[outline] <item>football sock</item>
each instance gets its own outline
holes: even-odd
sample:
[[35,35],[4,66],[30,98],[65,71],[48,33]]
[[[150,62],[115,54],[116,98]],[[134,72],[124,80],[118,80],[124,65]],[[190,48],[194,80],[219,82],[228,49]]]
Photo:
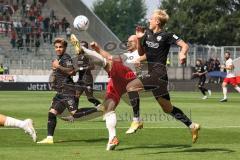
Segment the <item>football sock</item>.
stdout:
[[109,134],[109,141],[111,141],[116,135],[116,125],[117,121],[116,114],[114,111],[113,111],[106,113],[104,116],[104,117],[106,121],[106,126],[108,130]]
[[188,127],[192,124],[192,121],[178,108],[174,106],[173,105],[173,109],[171,113],[169,114],[171,115],[175,118],[183,123]]
[[138,117],[133,117],[133,121],[135,122],[139,122],[140,120],[140,118]]
[[240,93],[240,87],[238,86],[233,87]]
[[98,111],[95,107],[90,107],[92,108],[88,107],[90,108],[81,108],[76,111],[73,115],[74,118],[78,118],[89,115],[90,114],[94,113]]
[[134,117],[139,117],[140,115],[140,111],[139,104],[140,100],[139,99],[139,95],[137,91],[130,91],[132,92],[128,92],[128,94],[132,108],[133,109]]
[[14,127],[23,128],[25,124],[24,121],[20,120],[10,117],[6,117],[6,119],[4,125],[5,126],[9,126]]
[[50,112],[48,114],[48,122],[47,126],[48,132],[48,136],[53,136],[54,134],[55,128],[57,123],[56,116],[56,115]]
[[92,103],[96,106],[99,106],[97,105],[101,104],[101,102],[95,98],[88,98],[88,101]]
[[83,50],[86,55],[93,59],[94,64],[98,65],[102,67],[105,67],[107,63],[105,58],[101,55],[95,51],[88,49],[84,47],[82,47]]
[[79,103],[79,97],[74,97],[76,106],[78,107]]
[[222,86],[223,90],[224,99],[227,99],[227,87],[223,87]]
[[205,92],[209,91],[207,89],[203,87],[199,87],[199,88],[203,95],[207,95],[206,94]]

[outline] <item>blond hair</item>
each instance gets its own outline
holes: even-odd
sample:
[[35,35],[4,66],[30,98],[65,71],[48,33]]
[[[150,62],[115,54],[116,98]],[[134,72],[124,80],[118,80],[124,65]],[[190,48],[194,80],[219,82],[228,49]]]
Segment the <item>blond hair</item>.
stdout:
[[68,41],[64,40],[64,38],[55,38],[54,42],[54,46],[56,43],[60,43],[66,48],[68,43],[66,42]]
[[153,12],[155,15],[157,19],[158,21],[159,19],[160,25],[159,23],[160,27],[162,27],[166,24],[169,19],[169,15],[165,12],[167,11],[165,10],[158,9]]

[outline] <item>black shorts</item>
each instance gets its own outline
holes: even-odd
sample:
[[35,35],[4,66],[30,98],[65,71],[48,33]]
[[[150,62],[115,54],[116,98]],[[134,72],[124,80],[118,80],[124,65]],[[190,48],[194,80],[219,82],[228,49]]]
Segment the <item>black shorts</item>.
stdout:
[[52,103],[50,109],[55,109],[58,113],[59,114],[60,114],[67,108],[69,112],[71,112],[77,110],[77,106],[75,102],[74,96],[65,96],[60,94],[56,94],[54,98],[53,96]]
[[151,90],[155,98],[158,99],[160,97],[165,99],[170,100],[170,98],[168,90],[168,80],[167,71],[165,70],[160,71],[158,70],[152,70],[154,71],[147,73],[149,74],[144,75],[138,79],[143,83],[145,91],[146,90]]

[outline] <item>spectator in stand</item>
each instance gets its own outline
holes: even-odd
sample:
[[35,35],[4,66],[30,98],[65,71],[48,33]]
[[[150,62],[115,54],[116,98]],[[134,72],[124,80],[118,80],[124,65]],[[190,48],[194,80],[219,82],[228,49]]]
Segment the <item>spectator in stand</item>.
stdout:
[[30,45],[30,34],[28,34],[30,33],[26,34],[25,45],[27,49],[27,51],[30,51],[30,47],[29,49]]
[[68,26],[66,29],[66,36],[67,40],[70,40],[71,30],[70,26],[69,28]]
[[67,21],[65,17],[63,17],[63,19],[61,21],[62,32],[64,33],[66,30],[65,24]]
[[0,66],[0,75],[3,75],[4,73],[4,68],[2,64]]
[[7,65],[5,65],[3,66],[4,70],[4,73],[2,74],[6,74],[4,75],[9,74],[9,69]]
[[10,42],[12,46],[12,48],[15,48],[16,46],[16,34],[15,30],[12,30],[11,35],[11,42]]
[[23,40],[22,36],[19,36],[17,42],[17,46],[18,50],[21,49],[23,49]]

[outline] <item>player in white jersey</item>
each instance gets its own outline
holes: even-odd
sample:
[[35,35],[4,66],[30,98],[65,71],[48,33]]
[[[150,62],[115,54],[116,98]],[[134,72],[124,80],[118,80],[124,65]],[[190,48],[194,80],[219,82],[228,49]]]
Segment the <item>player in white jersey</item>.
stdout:
[[225,61],[226,59],[225,65],[221,68],[226,69],[227,73],[226,78],[225,76],[224,80],[222,84],[223,94],[224,95],[223,99],[220,100],[220,102],[227,102],[227,84],[229,84],[233,85],[233,86],[240,94],[240,87],[237,85],[236,76],[234,72],[233,60],[230,57],[230,52],[226,51],[228,52],[225,52],[224,57],[225,55]]
[[33,126],[33,121],[30,119],[25,119],[24,121],[14,118],[0,114],[0,126],[15,127],[23,129],[23,130],[31,136],[34,142],[35,142],[37,137],[36,134],[35,130]]

